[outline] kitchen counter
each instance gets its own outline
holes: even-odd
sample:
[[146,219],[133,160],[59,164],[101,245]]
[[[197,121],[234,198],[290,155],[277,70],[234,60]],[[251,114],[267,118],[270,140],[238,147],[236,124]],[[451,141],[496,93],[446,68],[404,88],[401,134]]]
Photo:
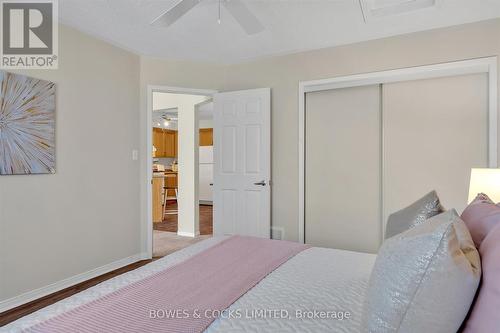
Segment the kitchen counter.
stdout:
[[157,178],[161,178],[166,176],[167,175],[177,175],[178,173],[177,171],[167,170],[165,171],[161,171],[155,172],[154,170],[153,175],[153,177]]

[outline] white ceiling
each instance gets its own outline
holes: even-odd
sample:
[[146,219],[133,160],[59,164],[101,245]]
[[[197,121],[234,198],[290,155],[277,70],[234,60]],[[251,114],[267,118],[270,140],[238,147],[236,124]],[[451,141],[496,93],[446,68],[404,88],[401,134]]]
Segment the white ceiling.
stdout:
[[164,58],[225,63],[234,63],[271,55],[284,54],[345,44],[447,26],[500,17],[500,0],[417,0],[435,2],[435,6],[408,12],[379,17],[373,16],[366,9],[375,9],[390,3],[404,3],[416,0],[361,0],[366,12],[363,16],[359,0],[243,0],[250,10],[255,14],[266,28],[264,32],[254,35],[247,35],[222,6],[222,24],[217,23],[217,0],[203,0],[193,9],[168,28],[153,27],[149,23],[180,0],[59,0],[59,14],[61,22],[139,54]]

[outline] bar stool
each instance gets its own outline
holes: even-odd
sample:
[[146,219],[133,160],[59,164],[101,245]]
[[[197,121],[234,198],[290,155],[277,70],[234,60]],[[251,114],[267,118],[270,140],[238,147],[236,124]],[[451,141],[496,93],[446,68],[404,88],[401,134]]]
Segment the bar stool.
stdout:
[[[171,200],[175,200],[178,205],[178,188],[177,183],[175,186],[165,186],[163,187],[164,191],[163,216],[168,215],[175,215],[179,214],[177,209],[173,209],[167,210],[167,201]],[[178,176],[175,174],[165,174],[164,178],[165,182],[165,185],[166,185],[167,181],[167,178],[175,178]],[[169,190],[173,190],[175,195],[174,197],[170,196],[169,198],[168,194]]]

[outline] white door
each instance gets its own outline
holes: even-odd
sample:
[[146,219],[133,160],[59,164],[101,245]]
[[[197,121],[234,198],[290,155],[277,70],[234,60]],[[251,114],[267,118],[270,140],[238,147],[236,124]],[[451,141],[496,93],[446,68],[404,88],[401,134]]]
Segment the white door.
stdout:
[[271,149],[270,132],[271,128],[270,103],[270,88],[221,93],[214,95],[214,220],[213,229],[214,235],[231,234],[247,235],[270,238],[270,199]]

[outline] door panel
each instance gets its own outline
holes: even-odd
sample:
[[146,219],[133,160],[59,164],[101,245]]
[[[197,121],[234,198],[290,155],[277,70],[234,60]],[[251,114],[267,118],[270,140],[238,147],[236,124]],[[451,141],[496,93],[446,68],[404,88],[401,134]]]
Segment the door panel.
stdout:
[[381,132],[380,105],[380,85],[367,86],[306,93],[306,154],[305,167],[306,171],[305,214],[305,233],[306,243],[316,246],[368,252],[376,252],[380,243],[381,233]]
[[270,120],[270,88],[222,93],[214,95],[214,234],[242,234],[270,238],[270,168],[271,164],[270,147]]
[[245,128],[245,156],[244,154],[245,162],[245,167],[244,174],[256,174],[260,173],[260,149],[261,127],[258,125],[247,125]]
[[385,147],[384,215],[386,216],[406,206],[431,190],[436,189],[446,209],[455,208],[460,214],[467,204],[470,167],[488,167],[488,80],[486,74],[473,74],[433,79],[419,80],[386,84],[383,88],[383,100]]
[[221,162],[221,171],[225,174],[234,174],[237,172],[236,167],[236,146],[237,142],[236,138],[237,126],[223,126],[220,141],[221,152],[220,156]]

